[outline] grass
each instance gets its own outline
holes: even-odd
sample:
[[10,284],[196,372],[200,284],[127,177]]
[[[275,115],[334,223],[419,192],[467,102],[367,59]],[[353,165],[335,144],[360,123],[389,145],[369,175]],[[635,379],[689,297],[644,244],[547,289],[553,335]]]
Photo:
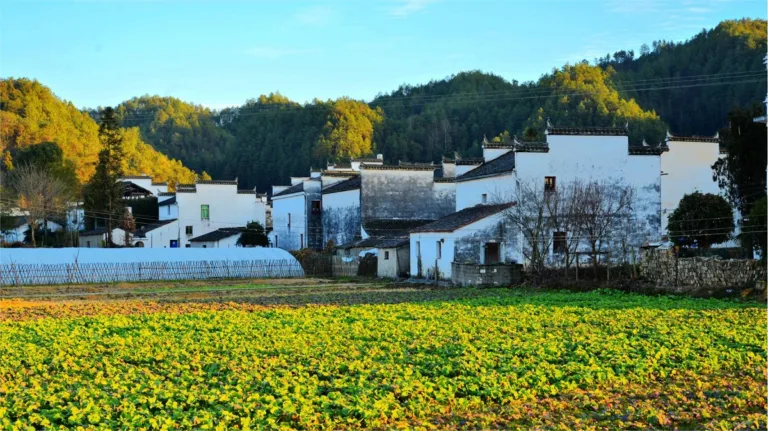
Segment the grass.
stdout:
[[751,429],[765,427],[766,314],[763,307],[751,302],[645,296],[605,291],[582,293],[497,289],[356,289],[291,293],[277,302],[272,288],[267,293],[254,289],[254,298],[240,298],[240,302],[117,302],[0,304],[0,428],[154,428],[158,429],[343,428],[605,428]]

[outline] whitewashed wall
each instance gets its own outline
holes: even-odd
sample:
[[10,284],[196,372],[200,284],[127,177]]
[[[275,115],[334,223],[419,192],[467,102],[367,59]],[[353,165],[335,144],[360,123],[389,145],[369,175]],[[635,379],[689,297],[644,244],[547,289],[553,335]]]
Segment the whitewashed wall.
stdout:
[[483,157],[486,163],[499,157],[511,151],[511,148],[489,148],[483,147]]
[[[274,197],[272,203],[273,230],[270,234],[270,238],[272,245],[282,249],[290,251],[302,248],[301,244],[302,236],[305,245],[307,240],[306,223],[306,200],[304,192],[300,192],[289,195]],[[289,224],[289,213],[290,215],[290,227]]]
[[[451,264],[454,259],[454,248],[455,234],[452,232],[426,232],[422,233],[412,233],[410,236],[410,273],[412,277],[434,279],[436,270],[439,274],[441,279],[450,279],[451,269]],[[441,258],[437,259],[437,242],[443,240]]]
[[615,182],[633,187],[635,192],[633,225],[631,234],[633,246],[640,246],[643,242],[659,240],[661,233],[660,208],[661,205],[660,158],[655,155],[628,155],[628,138],[624,136],[592,136],[550,135],[547,139],[549,146],[549,153],[527,152],[516,153],[516,177],[521,182],[540,182],[543,188],[545,176],[555,176],[557,187],[561,187],[575,180]]
[[724,194],[712,177],[712,166],[721,156],[719,152],[719,143],[713,142],[692,142],[668,141],[669,150],[661,155],[661,170],[663,174],[661,178],[661,211],[662,232],[667,233],[668,217],[677,207],[680,201],[685,195],[695,192],[708,193],[719,195]]
[[487,204],[496,203],[507,202],[511,201],[514,194],[514,187],[515,181],[513,172],[497,176],[481,178],[468,181],[456,181],[456,212],[482,203],[482,195],[487,194]]

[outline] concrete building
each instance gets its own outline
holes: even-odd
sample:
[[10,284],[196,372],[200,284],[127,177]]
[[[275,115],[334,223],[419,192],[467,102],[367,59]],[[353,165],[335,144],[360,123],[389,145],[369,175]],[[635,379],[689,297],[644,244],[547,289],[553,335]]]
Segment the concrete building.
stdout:
[[[106,241],[106,228],[101,227],[88,231],[84,231],[79,234],[79,247],[86,248],[101,248],[105,247]],[[123,246],[125,243],[125,231],[120,228],[114,228],[112,231],[112,242],[118,246]]]

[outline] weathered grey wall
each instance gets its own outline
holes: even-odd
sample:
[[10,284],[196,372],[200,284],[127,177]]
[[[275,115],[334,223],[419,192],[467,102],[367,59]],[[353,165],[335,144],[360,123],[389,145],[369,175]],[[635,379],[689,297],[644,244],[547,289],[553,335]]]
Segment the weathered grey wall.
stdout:
[[497,217],[484,223],[483,222],[475,223],[457,232],[455,243],[455,247],[454,262],[465,263],[483,263],[481,260],[484,253],[483,245],[488,242],[497,242],[501,244],[501,259],[505,262],[517,262],[521,261],[519,253],[519,230],[509,223],[502,221],[503,215]]
[[312,213],[312,201],[314,200],[321,201],[322,197],[319,187],[315,189],[306,191],[306,197],[307,227],[307,247],[313,249],[322,249],[324,246],[322,211]]
[[706,258],[702,257],[686,258],[677,258],[672,250],[656,250],[650,249],[642,251],[642,258],[640,264],[640,273],[642,277],[660,286],[681,288],[682,287],[719,289],[751,287],[760,282],[766,283],[766,265],[758,260],[738,259],[724,260],[717,258]]
[[356,205],[346,207],[324,208],[322,217],[324,238],[324,243],[332,239],[337,246],[351,242],[360,232],[360,207]]
[[363,220],[372,219],[437,219],[455,211],[455,193],[439,193],[435,190],[432,170],[409,170],[395,169],[391,170],[369,169],[364,168],[361,172],[361,213]]

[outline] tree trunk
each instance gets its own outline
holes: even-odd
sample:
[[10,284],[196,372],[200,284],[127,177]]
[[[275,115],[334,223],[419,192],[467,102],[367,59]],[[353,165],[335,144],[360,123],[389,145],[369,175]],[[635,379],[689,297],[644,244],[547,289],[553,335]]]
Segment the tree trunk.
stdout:
[[32,223],[29,224],[30,233],[30,237],[33,249],[34,248],[36,248],[36,244],[35,233],[36,224]]

